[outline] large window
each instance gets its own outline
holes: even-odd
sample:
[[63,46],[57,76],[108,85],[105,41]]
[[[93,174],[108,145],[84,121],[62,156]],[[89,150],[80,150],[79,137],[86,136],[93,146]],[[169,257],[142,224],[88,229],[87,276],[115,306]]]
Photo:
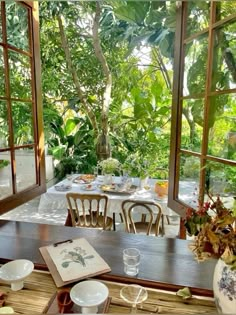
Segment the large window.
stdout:
[[173,97],[172,126],[172,140],[170,170],[170,177],[169,206],[183,215],[185,210],[183,206],[189,205],[194,206],[197,199],[203,200],[208,194],[218,194],[229,200],[236,196],[236,1],[187,1],[181,3],[178,10],[175,52],[175,68]]
[[37,2],[20,2],[4,1],[0,3],[0,214],[28,200],[41,193],[45,190],[44,159],[43,146],[42,109],[40,87],[39,40],[38,21],[38,6]]

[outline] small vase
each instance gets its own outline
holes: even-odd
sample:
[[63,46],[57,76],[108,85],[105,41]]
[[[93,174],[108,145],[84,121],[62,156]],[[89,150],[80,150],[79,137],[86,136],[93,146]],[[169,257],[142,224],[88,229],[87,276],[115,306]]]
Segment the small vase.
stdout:
[[140,189],[143,189],[146,185],[147,187],[148,183],[149,177],[148,176],[144,178],[140,178],[140,184],[139,185]]
[[225,264],[225,262],[220,258],[217,263],[215,267],[213,279],[213,288],[215,301],[218,312],[218,313],[223,314],[235,314],[236,308],[236,270],[232,270],[230,265]]
[[113,175],[111,174],[105,174],[104,177],[103,183],[106,185],[111,185],[113,182]]

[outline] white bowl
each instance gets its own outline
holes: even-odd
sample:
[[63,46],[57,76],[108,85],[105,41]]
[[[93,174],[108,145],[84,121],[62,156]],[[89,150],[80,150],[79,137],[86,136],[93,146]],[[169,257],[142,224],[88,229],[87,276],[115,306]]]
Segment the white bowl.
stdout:
[[14,292],[15,291],[22,289],[24,285],[24,279],[29,276],[32,272],[34,268],[34,264],[30,261],[25,259],[17,259],[19,260],[14,260],[3,265],[0,269],[0,279],[1,279],[11,284],[11,288]]
[[77,305],[81,307],[82,314],[83,313],[97,313],[98,309],[98,306],[104,302],[107,298],[109,294],[109,291],[106,285],[105,286],[102,282],[91,280],[87,280],[79,283],[72,287],[70,294],[71,300]]

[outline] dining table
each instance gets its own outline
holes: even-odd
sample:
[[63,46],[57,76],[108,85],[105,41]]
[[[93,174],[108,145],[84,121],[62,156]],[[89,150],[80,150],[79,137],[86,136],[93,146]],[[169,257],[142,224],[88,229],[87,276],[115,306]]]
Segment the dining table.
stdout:
[[[169,216],[180,216],[167,206],[167,195],[159,196],[155,193],[154,188],[155,184],[158,180],[149,178],[147,185],[143,188],[139,187],[139,178],[132,178],[132,187],[136,187],[131,191],[125,191],[121,192],[117,191],[106,191],[102,190],[103,184],[103,176],[98,176],[91,184],[92,189],[86,189],[86,184],[82,182],[79,183],[74,179],[79,178],[80,174],[73,174],[69,180],[66,178],[47,189],[46,193],[41,196],[37,212],[42,213],[54,210],[58,210],[63,212],[67,211],[68,206],[67,202],[66,195],[69,192],[92,194],[104,194],[108,196],[107,216],[113,217],[113,222],[115,222],[116,215],[121,215],[122,211],[121,203],[126,199],[131,199],[141,201],[149,201],[158,203],[161,206],[163,215],[162,220],[162,230],[164,234],[164,217],[166,217],[168,222]],[[113,176],[113,185],[121,185],[123,178],[120,176]],[[70,225],[70,219],[67,217],[66,225]],[[66,189],[58,190],[57,187],[69,187]],[[115,223],[113,226],[115,230]],[[163,182],[160,179],[159,182]]]
[[[107,263],[110,267],[111,271],[97,276],[94,278],[106,281],[121,282],[127,284],[136,284],[153,288],[175,292],[186,287],[190,289],[193,294],[211,297],[213,296],[212,285],[214,268],[216,261],[213,259],[200,263],[196,261],[193,254],[189,248],[191,241],[179,239],[171,238],[132,234],[119,231],[107,231],[91,228],[79,228],[24,222],[4,220],[0,220],[0,264],[17,259],[28,259],[33,262],[36,270],[47,271],[49,270],[38,248],[71,239],[80,238],[85,238],[89,243]],[[138,275],[134,276],[125,275],[123,261],[123,250],[126,248],[137,248],[141,254],[140,266]]]

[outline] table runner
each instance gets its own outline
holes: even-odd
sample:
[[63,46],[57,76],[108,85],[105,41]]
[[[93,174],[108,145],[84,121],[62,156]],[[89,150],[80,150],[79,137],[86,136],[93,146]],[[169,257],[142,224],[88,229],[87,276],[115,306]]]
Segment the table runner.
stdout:
[[[0,291],[7,294],[6,301],[6,306],[12,306],[16,313],[27,314],[41,314],[46,310],[49,303],[55,292],[61,290],[56,287],[50,274],[46,272],[42,272],[34,271],[25,281],[24,289],[15,292],[11,291],[10,286],[4,283],[0,280]],[[181,314],[208,314],[217,313],[213,299],[204,297],[194,296],[190,299],[184,300],[172,292],[148,288],[148,299],[142,304],[142,308],[138,308],[138,313]],[[103,281],[109,288],[109,296],[112,297],[108,313],[130,313],[130,305],[124,302],[120,297],[120,289],[125,285],[122,283],[118,283]]]

